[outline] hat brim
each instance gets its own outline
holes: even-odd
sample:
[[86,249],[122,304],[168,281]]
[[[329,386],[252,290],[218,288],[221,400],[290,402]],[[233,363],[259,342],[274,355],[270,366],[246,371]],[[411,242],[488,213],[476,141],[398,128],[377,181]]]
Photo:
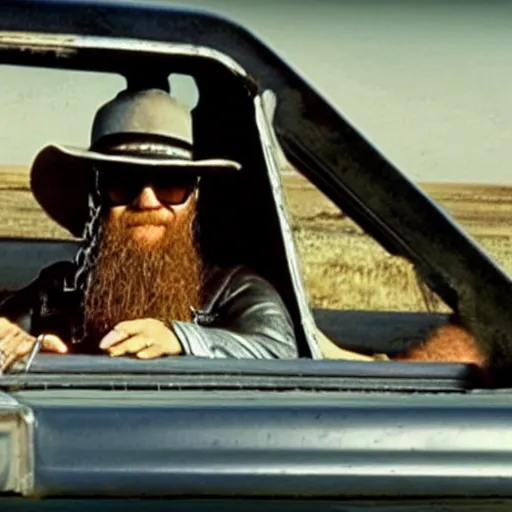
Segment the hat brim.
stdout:
[[52,144],[46,148],[52,148],[59,153],[73,158],[86,160],[90,162],[100,162],[107,164],[129,166],[167,169],[172,168],[189,169],[195,172],[231,172],[240,170],[242,166],[238,163],[230,160],[220,159],[190,160],[176,159],[150,158],[128,155],[108,155],[77,147]]
[[234,161],[222,159],[210,159],[193,161],[172,159],[154,159],[128,155],[107,155],[76,147],[64,146],[52,144],[42,149],[37,155],[31,167],[30,184],[34,197],[50,217],[76,237],[81,237],[88,215],[88,194],[93,184],[92,164],[99,161],[106,165],[101,168],[114,170],[145,167],[153,171],[174,169],[183,172],[188,172],[198,175],[217,173],[221,174],[236,173],[241,169],[241,165]]

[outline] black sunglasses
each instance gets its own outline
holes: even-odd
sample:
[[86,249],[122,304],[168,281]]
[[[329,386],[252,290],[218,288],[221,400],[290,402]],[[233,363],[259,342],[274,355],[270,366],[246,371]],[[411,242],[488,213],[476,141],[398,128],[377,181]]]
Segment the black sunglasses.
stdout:
[[121,175],[116,172],[100,172],[98,176],[98,184],[101,197],[105,201],[111,206],[116,206],[125,205],[133,203],[145,186],[151,186],[154,191],[156,196],[161,203],[169,205],[179,205],[186,201],[197,186],[199,180],[197,176],[189,173],[167,172],[153,172],[145,170],[140,172],[126,172]]

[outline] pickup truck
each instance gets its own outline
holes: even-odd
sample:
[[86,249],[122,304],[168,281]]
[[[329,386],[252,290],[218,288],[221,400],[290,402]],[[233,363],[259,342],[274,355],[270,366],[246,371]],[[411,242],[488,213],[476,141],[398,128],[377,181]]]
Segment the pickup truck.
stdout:
[[[193,115],[202,155],[218,151],[242,163],[247,172],[232,188],[219,184],[215,203],[228,206],[211,209],[211,249],[218,260],[243,259],[279,289],[293,319],[301,356],[295,360],[215,360],[185,357],[146,361],[98,356],[37,354],[28,371],[12,371],[0,376],[0,510],[89,510],[94,505],[106,510],[323,510],[508,510],[512,504],[512,398],[510,388],[512,320],[506,300],[512,295],[512,281],[452,218],[406,176],[269,47],[240,25],[211,13],[135,2],[8,0],[0,4],[0,63],[4,65],[102,73],[132,79],[155,70],[194,76],[201,100]],[[276,141],[293,167],[385,249],[412,262],[417,273],[483,344],[494,347],[500,357],[497,385],[487,388],[472,365],[327,359],[322,356],[319,333],[357,353],[394,355],[423,333],[447,320],[445,313],[325,310],[310,307],[282,186]],[[72,259],[80,240],[7,237],[0,239],[0,293],[5,296],[29,282],[50,262]],[[209,124],[223,104],[226,123],[213,129]],[[276,101],[273,116],[263,106],[263,95],[271,93]]]

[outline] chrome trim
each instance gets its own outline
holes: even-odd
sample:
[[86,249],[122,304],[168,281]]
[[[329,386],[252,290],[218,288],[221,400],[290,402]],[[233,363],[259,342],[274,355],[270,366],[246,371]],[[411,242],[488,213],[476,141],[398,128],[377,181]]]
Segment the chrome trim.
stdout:
[[29,354],[24,370],[25,373],[28,373],[33,362],[36,356],[39,352],[41,348],[44,338],[45,334],[41,334],[37,336],[36,341],[32,349]]
[[219,51],[211,49],[207,47],[184,44],[151,41],[128,38],[121,38],[97,36],[84,36],[72,34],[49,34],[34,32],[0,31],[0,51],[17,48],[21,51],[25,51],[37,53],[48,53],[53,52],[60,57],[69,57],[81,50],[88,49],[99,49],[120,52],[139,52],[173,56],[186,56],[202,58],[217,61],[229,69],[235,74],[243,78],[248,78],[247,72],[235,60]]
[[308,300],[302,272],[301,265],[291,227],[290,219],[280,175],[280,167],[277,161],[273,134],[270,123],[267,118],[261,96],[257,95],[254,99],[256,122],[260,136],[260,140],[272,189],[272,195],[275,203],[281,230],[284,240],[288,266],[292,277],[292,281],[300,312],[302,325],[311,354],[313,359],[322,359],[318,341],[315,335],[317,328]]
[[0,391],[0,492],[12,492],[27,495],[33,492],[34,486],[35,455],[34,450],[34,416],[32,410],[21,404],[10,395]]

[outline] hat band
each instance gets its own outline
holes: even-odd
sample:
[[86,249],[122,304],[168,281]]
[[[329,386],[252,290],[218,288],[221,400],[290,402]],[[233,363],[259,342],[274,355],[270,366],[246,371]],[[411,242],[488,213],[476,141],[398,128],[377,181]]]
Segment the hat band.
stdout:
[[137,155],[146,154],[152,157],[157,157],[173,159],[181,159],[192,160],[192,151],[181,147],[155,142],[128,142],[125,143],[109,146],[109,148],[101,151],[102,152],[110,154],[120,154]]

